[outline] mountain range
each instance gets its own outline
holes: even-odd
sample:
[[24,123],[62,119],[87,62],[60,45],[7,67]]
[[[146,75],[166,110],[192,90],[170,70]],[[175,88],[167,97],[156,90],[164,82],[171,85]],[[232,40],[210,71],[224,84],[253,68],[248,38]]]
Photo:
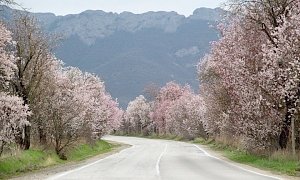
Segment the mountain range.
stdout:
[[[217,23],[224,11],[219,8],[214,9],[204,8],[200,8],[195,10],[191,16],[186,17],[175,12],[149,12],[141,14],[134,14],[130,12],[116,13],[106,12],[99,10],[88,10],[78,14],[73,14],[62,16],[57,16],[51,13],[30,13],[38,19],[42,27],[46,32],[62,35],[63,39],[55,50],[55,55],[67,65],[76,66],[83,70],[97,74],[104,80],[108,91],[117,99],[122,107],[126,107],[127,103],[143,92],[144,87],[152,83],[162,86],[169,81],[175,81],[181,84],[190,84],[196,91],[198,88],[196,65],[203,56],[210,48],[210,42],[218,39],[218,33],[212,26]],[[4,21],[10,21],[15,10],[5,6],[1,7],[0,15]]]

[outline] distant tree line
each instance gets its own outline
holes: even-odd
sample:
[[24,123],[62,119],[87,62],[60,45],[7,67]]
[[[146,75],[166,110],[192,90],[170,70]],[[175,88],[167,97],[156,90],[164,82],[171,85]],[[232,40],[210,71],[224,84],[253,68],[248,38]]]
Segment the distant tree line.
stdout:
[[153,134],[166,135],[176,135],[188,139],[192,139],[199,136],[206,137],[206,133],[203,128],[202,120],[205,112],[204,102],[201,96],[194,93],[188,85],[182,86],[174,82],[170,82],[160,89],[152,88],[155,86],[149,86],[146,90],[148,94],[151,94],[153,101],[148,102],[143,95],[130,102],[124,115],[124,118],[121,124],[121,131],[126,134],[138,134],[149,135]]

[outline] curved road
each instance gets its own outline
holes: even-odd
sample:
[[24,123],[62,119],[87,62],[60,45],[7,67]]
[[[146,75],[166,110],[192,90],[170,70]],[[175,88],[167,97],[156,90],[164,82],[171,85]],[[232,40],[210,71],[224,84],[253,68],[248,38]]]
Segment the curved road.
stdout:
[[277,179],[279,178],[267,176],[249,171],[213,157],[199,147],[192,144],[181,142],[162,140],[156,140],[130,137],[108,136],[103,139],[129,144],[133,146],[118,153],[92,163],[73,170],[61,173],[49,178],[50,180],[59,179],[63,180],[72,179],[103,180],[266,180]]

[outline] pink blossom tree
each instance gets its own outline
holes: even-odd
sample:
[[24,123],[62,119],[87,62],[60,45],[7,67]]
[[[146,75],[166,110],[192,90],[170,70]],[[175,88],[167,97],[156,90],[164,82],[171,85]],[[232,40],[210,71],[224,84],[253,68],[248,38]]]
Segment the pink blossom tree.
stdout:
[[85,73],[85,79],[84,88],[87,90],[86,94],[90,97],[86,100],[88,100],[88,105],[87,109],[89,116],[87,120],[90,124],[91,129],[93,133],[93,139],[97,139],[101,138],[104,134],[109,133],[118,129],[123,115],[123,111],[118,107],[119,105],[117,101],[112,99],[111,95],[107,93],[105,89],[104,82],[98,77],[88,73]]
[[84,73],[77,68],[70,67],[66,68],[61,67],[60,63],[57,63],[57,66],[53,66],[51,78],[51,85],[47,85],[47,89],[44,89],[47,94],[43,99],[43,104],[39,111],[43,113],[41,117],[48,119],[46,130],[55,146],[56,151],[62,158],[66,158],[64,154],[65,149],[73,145],[77,142],[79,138],[85,138],[88,140],[96,140],[101,138],[105,134],[111,131],[112,128],[117,128],[122,112],[118,107],[117,103],[111,99],[110,95],[105,90],[104,84],[98,77],[88,73]]
[[130,102],[129,103],[127,108],[125,118],[126,116],[126,121],[130,123],[131,127],[135,133],[147,134],[149,129],[151,129],[151,127],[148,127],[152,125],[152,124],[150,120],[150,114],[151,108],[149,102],[148,104],[146,100],[143,95],[139,96],[134,100]]
[[228,26],[220,26],[222,37],[218,42],[213,43],[211,53],[205,57],[210,69],[216,74],[230,102],[226,102],[225,107],[227,108],[218,113],[220,121],[217,123],[223,136],[234,136],[246,148],[262,149],[270,147],[272,140],[277,137],[280,128],[281,118],[275,109],[267,104],[274,104],[276,100],[270,95],[268,90],[260,86],[260,72],[262,63],[263,53],[260,46],[268,39],[260,29],[248,22],[238,18],[234,18]]
[[183,137],[187,139],[192,139],[196,137],[206,137],[206,133],[204,130],[202,122],[204,121],[205,108],[203,99],[198,95],[196,95],[190,91],[185,91],[183,95],[178,99],[174,101],[166,113],[166,125],[168,133],[177,135]]
[[48,119],[47,130],[50,136],[52,142],[54,142],[56,153],[59,154],[64,159],[64,152],[65,148],[71,145],[80,137],[80,130],[83,125],[84,121],[83,121],[85,113],[84,110],[84,100],[82,103],[82,98],[85,95],[80,96],[80,87],[76,86],[76,82],[72,81],[71,77],[70,72],[56,71],[53,75],[54,80],[52,85],[47,87],[49,88],[49,95],[44,99],[45,103],[41,110],[44,112],[43,116]]
[[205,108],[206,110],[204,114],[204,119],[203,124],[207,133],[208,133],[211,138],[215,138],[221,134],[221,130],[224,112],[228,111],[230,104],[230,98],[228,92],[222,84],[222,78],[218,75],[217,70],[213,65],[213,63],[210,58],[210,56],[205,56],[202,60],[198,67],[199,76],[200,84],[200,93],[205,103]]
[[[199,66],[200,81],[205,83],[200,87],[207,106],[207,116],[205,125],[209,132],[218,134],[222,136],[226,135],[232,136],[241,141],[245,148],[252,149],[256,149],[276,148],[279,144],[282,149],[286,147],[289,135],[289,131],[292,120],[296,119],[299,95],[298,71],[299,51],[299,0],[287,0],[278,2],[257,0],[258,1],[235,1],[231,6],[235,16],[227,23],[218,25],[222,36],[220,40],[213,43],[211,52],[205,57],[203,62]],[[215,118],[217,121],[213,122]]]
[[[286,10],[286,14],[279,17],[277,26],[270,30],[272,37],[274,37],[274,42],[268,41],[263,47],[264,54],[263,63],[263,67],[261,75],[266,80],[261,82],[262,86],[269,88],[271,93],[278,98],[278,104],[276,104],[285,114],[284,122],[280,137],[280,146],[285,149],[287,145],[287,140],[291,131],[293,150],[295,155],[295,136],[296,130],[295,126],[299,128],[300,124],[299,122],[300,94],[300,55],[300,33],[299,29],[300,23],[300,1],[292,1]],[[290,130],[290,125],[292,129]]]
[[190,91],[190,87],[186,86],[182,87],[174,82],[169,82],[160,90],[155,102],[152,117],[157,129],[159,134],[164,134],[167,132],[166,115],[168,110],[172,104],[172,103],[178,99],[183,95],[185,91]]

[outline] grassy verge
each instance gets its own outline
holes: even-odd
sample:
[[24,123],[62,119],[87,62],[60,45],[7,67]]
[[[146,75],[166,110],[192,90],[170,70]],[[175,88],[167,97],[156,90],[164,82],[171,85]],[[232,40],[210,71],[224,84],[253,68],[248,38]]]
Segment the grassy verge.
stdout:
[[97,142],[93,146],[85,144],[81,145],[78,146],[71,150],[67,155],[69,161],[80,161],[94,156],[108,152],[112,150],[112,148],[118,146],[109,143],[105,141],[102,140]]
[[102,140],[100,140],[93,145],[89,145],[85,144],[79,145],[72,149],[67,153],[68,160],[62,160],[58,157],[54,151],[45,151],[37,149],[32,149],[22,152],[15,156],[7,157],[0,160],[0,179],[5,179],[9,177],[36,170],[60,164],[68,163],[69,162],[80,161],[88,158],[94,156],[111,151],[111,150],[118,145],[114,145]]
[[300,168],[300,161],[294,159],[290,157],[287,153],[283,152],[277,152],[270,156],[262,156],[251,154],[245,151],[239,150],[235,148],[216,142],[212,140],[206,141],[202,139],[194,139],[193,143],[196,143],[206,145],[212,149],[219,152],[229,159],[236,162],[245,164],[253,166],[261,169],[268,170],[278,173],[285,174],[293,176],[298,175]]

